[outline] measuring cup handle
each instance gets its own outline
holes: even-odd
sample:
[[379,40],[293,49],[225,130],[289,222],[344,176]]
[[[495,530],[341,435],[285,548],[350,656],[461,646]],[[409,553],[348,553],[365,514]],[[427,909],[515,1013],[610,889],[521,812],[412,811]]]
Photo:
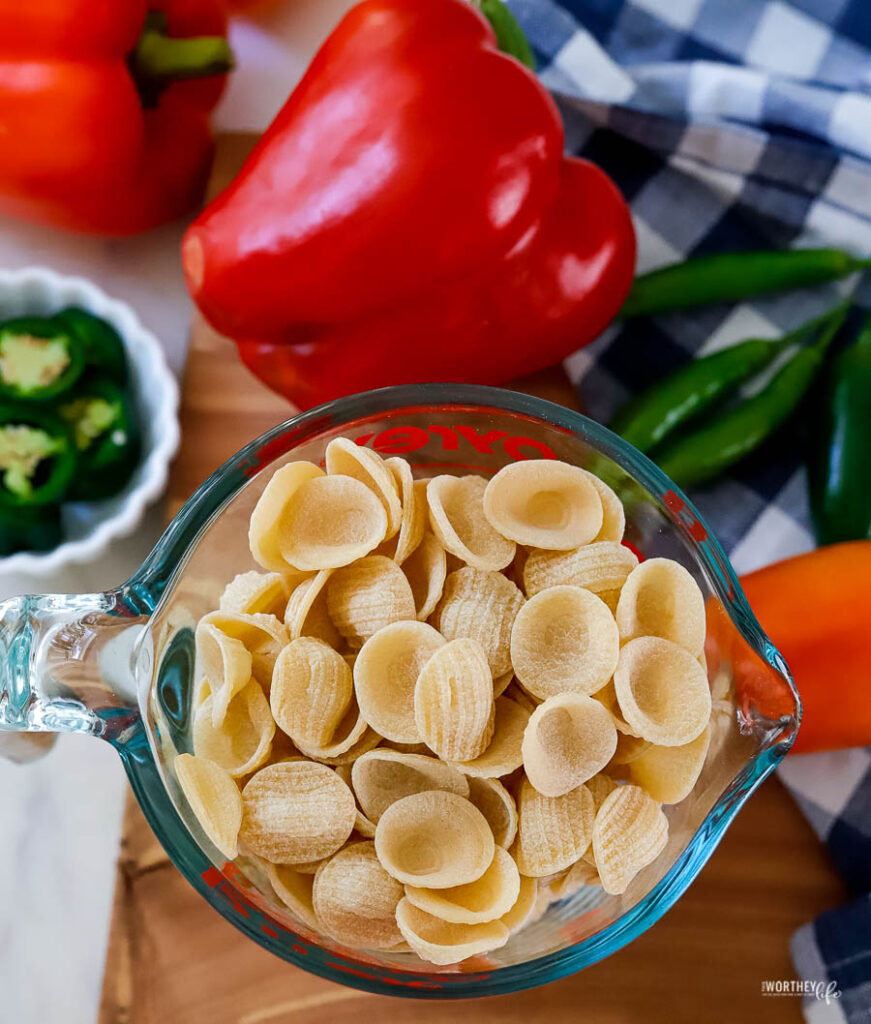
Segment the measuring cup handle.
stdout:
[[17,760],[26,760],[51,746],[44,741],[29,744],[9,733],[81,732],[117,742],[138,721],[139,713],[132,664],[135,642],[149,618],[134,595],[122,589],[92,595],[27,595],[0,602],[0,753]]

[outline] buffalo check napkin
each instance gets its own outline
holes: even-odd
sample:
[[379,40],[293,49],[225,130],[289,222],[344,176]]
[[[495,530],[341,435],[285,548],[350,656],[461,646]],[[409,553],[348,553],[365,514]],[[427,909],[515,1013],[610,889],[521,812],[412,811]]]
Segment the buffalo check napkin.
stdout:
[[[647,271],[691,255],[739,249],[834,246],[871,256],[871,0],[507,0],[534,47],[540,78],[555,95],[565,121],[567,149],[595,161],[613,176],[632,207],[639,244],[638,271]],[[795,933],[791,949],[798,974],[809,982],[804,1017],[814,1024],[871,1023],[871,749],[790,758],[779,773],[829,850],[857,901],[824,914]],[[871,275],[797,293],[618,324],[566,362],[588,413],[604,422],[627,397],[688,359],[750,337],[774,337],[826,310],[849,293],[858,307],[871,307]],[[737,571],[742,573],[813,546],[803,465],[807,429],[800,418],[725,480],[691,495],[724,545]]]

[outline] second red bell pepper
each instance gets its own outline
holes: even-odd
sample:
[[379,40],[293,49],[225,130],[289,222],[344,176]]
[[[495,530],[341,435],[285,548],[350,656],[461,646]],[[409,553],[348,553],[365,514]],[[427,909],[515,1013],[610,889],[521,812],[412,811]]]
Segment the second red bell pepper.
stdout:
[[226,15],[219,0],[0,0],[0,134],[3,157],[0,167],[0,211],[87,233],[112,236],[139,232],[180,216],[201,202],[212,159],[209,112],[218,100],[232,56],[226,41]]
[[558,112],[546,90],[524,66],[497,50],[495,35],[484,17],[463,0],[366,0],[351,10],[325,44],[234,182],[194,223],[183,242],[183,258],[189,290],[210,323],[238,342],[243,359],[268,385],[303,406],[379,385],[438,380],[498,383],[557,361],[599,334],[617,312],[630,286],[636,254],[629,210],[610,179],[592,163],[563,156],[563,132]]

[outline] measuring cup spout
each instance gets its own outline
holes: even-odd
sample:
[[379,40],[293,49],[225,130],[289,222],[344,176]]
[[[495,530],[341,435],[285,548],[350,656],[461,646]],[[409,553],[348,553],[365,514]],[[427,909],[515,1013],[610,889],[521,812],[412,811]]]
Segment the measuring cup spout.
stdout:
[[48,748],[45,738],[28,743],[19,734],[81,732],[119,743],[138,722],[139,709],[131,664],[135,645],[149,617],[131,592],[121,589],[92,595],[25,595],[0,602],[0,753],[18,760],[27,760]]

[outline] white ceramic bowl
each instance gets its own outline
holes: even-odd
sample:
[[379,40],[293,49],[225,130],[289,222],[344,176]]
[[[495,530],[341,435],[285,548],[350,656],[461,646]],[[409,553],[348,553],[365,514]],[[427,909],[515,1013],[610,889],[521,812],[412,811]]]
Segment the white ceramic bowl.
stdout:
[[80,307],[112,323],[123,340],[130,368],[130,385],[135,397],[142,430],[142,457],[139,465],[123,490],[111,498],[91,503],[68,503],[63,506],[64,541],[55,549],[42,553],[20,552],[0,560],[0,573],[17,572],[46,576],[68,565],[96,561],[115,539],[130,535],[142,521],[145,508],[159,496],[166,486],[169,465],[179,445],[178,386],[166,363],[161,346],[153,334],[144,328],[130,306],[110,297],[84,278],[63,276],[45,268],[35,267],[9,271],[0,270],[0,321],[24,315],[51,315],[70,305]]

